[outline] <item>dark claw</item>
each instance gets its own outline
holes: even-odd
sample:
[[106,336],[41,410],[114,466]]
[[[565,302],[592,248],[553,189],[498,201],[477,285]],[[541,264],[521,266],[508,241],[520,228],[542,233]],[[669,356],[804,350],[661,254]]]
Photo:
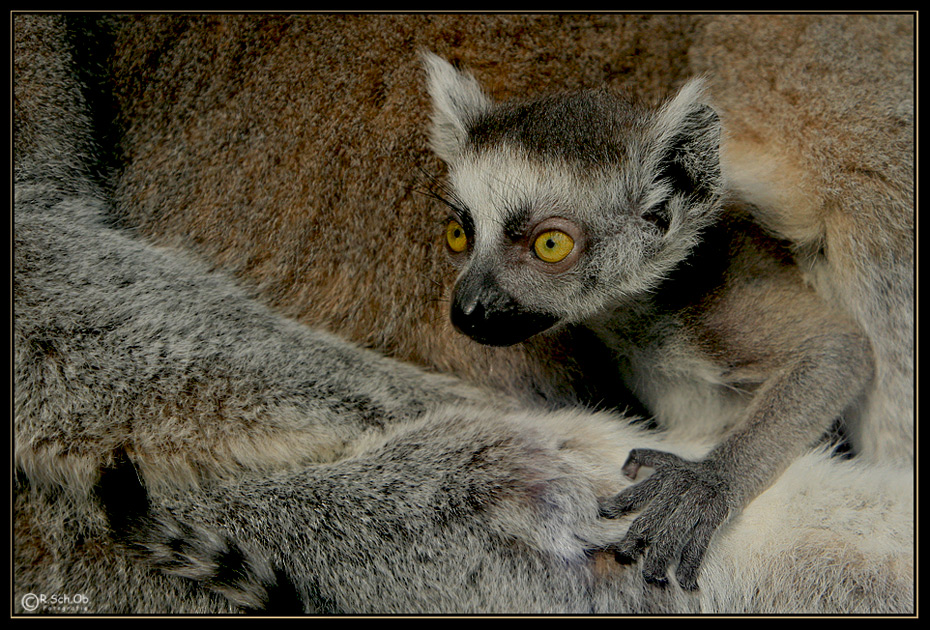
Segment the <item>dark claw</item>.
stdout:
[[603,518],[612,519],[617,518],[618,515],[615,508],[615,501],[612,499],[601,499],[598,504],[598,517]]
[[684,590],[693,592],[698,590],[698,585],[692,570],[687,578],[682,578],[680,573],[677,577],[680,587]]
[[658,576],[648,574],[644,570],[643,575],[645,582],[659,588],[665,589],[668,586],[669,582],[668,578],[665,576],[658,577]]
[[628,533],[627,537],[623,539],[620,543],[611,547],[611,549],[614,553],[615,559],[619,564],[631,564],[636,562],[638,558],[642,555],[647,545],[646,541],[643,537],[633,536]]

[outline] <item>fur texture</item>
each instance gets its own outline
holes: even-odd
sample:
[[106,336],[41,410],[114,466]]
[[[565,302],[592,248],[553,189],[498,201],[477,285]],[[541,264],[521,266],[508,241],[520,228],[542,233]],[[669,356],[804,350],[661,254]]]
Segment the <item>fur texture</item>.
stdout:
[[[629,524],[598,519],[596,497],[623,487],[619,456],[635,444],[699,457],[710,445],[663,441],[607,413],[543,410],[376,354],[303,324],[310,321],[390,353],[510,388],[569,401],[577,398],[571,368],[550,379],[519,351],[500,356],[461,347],[440,325],[436,334],[422,300],[434,254],[426,239],[408,264],[371,266],[371,241],[356,238],[377,208],[392,226],[402,211],[433,212],[394,179],[392,144],[425,120],[427,107],[414,108],[383,82],[384,72],[358,75],[362,62],[339,47],[370,51],[373,32],[390,51],[410,33],[485,32],[488,22],[475,18],[463,32],[451,17],[354,16],[135,16],[122,19],[16,15],[14,21],[15,150],[14,267],[15,400],[14,611],[115,613],[294,612],[914,612],[912,478],[910,472],[812,454],[794,463],[781,480],[724,530],[705,561],[706,581],[698,594],[645,588],[638,574],[598,551]],[[693,31],[679,19],[496,17],[501,38],[526,32],[513,68],[535,61],[536,37],[550,30],[575,39],[560,55],[617,44],[617,28],[653,44],[645,54],[658,67],[689,42]],[[315,91],[294,88],[273,99],[275,69],[289,69],[300,58],[309,77],[318,62],[328,104],[342,72],[344,97],[394,111],[381,119],[377,107],[346,110],[349,121],[288,100]],[[361,188],[338,190],[342,177],[293,175],[262,142],[295,141],[294,163],[364,170]],[[366,147],[380,119],[386,163],[353,160],[350,141],[335,160],[325,146],[341,146],[346,132]],[[86,594],[84,611],[50,601],[53,595]],[[415,93],[415,58],[394,77]],[[284,237],[294,223],[309,225],[299,248]],[[84,44],[92,40],[113,54],[88,61]],[[193,247],[206,263],[183,251],[154,246],[148,240]],[[407,221],[418,234],[436,232],[429,222]],[[316,57],[294,49],[307,34]],[[627,77],[656,88],[644,69]],[[367,220],[338,222],[337,208]],[[319,124],[300,126],[301,115],[316,116]],[[48,596],[38,608],[28,594]],[[268,173],[289,173],[286,185]],[[276,246],[251,251],[260,240]]]

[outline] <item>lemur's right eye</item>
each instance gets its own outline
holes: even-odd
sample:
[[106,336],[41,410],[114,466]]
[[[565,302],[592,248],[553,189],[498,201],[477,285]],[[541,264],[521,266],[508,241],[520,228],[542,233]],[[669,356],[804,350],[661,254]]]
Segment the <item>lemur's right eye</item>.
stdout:
[[567,234],[559,230],[549,230],[539,235],[534,242],[534,249],[538,257],[542,260],[548,263],[556,263],[561,261],[567,257],[572,251],[574,247],[574,240]]
[[463,228],[457,221],[451,220],[446,227],[446,239],[449,247],[454,253],[459,253],[465,250],[467,246],[467,238]]

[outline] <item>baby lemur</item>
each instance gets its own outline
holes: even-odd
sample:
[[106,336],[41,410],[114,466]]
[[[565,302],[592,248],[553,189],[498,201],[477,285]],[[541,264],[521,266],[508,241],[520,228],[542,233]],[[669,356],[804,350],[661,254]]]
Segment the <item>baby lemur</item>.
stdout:
[[521,102],[493,103],[474,78],[428,52],[424,56],[434,108],[430,144],[448,167],[447,204],[451,210],[446,232],[447,246],[461,271],[452,293],[451,320],[456,329],[483,344],[507,346],[564,325],[586,325],[615,355],[622,384],[635,394],[662,427],[679,434],[720,438],[700,462],[653,450],[633,449],[623,469],[633,479],[641,466],[654,468],[655,474],[601,503],[601,514],[610,519],[639,510],[625,537],[610,548],[619,562],[632,562],[642,554],[645,580],[663,586],[672,565],[680,587],[695,590],[699,568],[715,530],[773,482],[792,461],[824,435],[834,422],[854,410],[872,374],[871,346],[852,321],[808,288],[786,248],[755,225],[743,208],[728,199],[718,157],[721,123],[714,110],[702,102],[702,81],[693,80],[657,109],[605,89],[566,93]]

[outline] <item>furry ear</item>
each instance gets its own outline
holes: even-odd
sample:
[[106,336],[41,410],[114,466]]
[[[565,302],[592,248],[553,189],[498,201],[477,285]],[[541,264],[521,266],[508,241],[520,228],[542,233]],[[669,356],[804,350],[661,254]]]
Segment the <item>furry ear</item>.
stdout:
[[702,102],[704,95],[704,81],[699,78],[689,81],[676,95],[660,108],[654,120],[656,180],[664,179],[669,181],[676,191],[708,199],[718,196],[722,183],[719,154],[721,130],[721,123],[718,115],[712,108]]
[[449,164],[458,156],[466,138],[468,126],[471,120],[488,111],[492,105],[491,100],[485,95],[477,81],[472,75],[458,71],[449,62],[430,52],[422,51],[420,55],[428,76],[428,89],[433,105],[430,134],[431,147],[442,160]]

